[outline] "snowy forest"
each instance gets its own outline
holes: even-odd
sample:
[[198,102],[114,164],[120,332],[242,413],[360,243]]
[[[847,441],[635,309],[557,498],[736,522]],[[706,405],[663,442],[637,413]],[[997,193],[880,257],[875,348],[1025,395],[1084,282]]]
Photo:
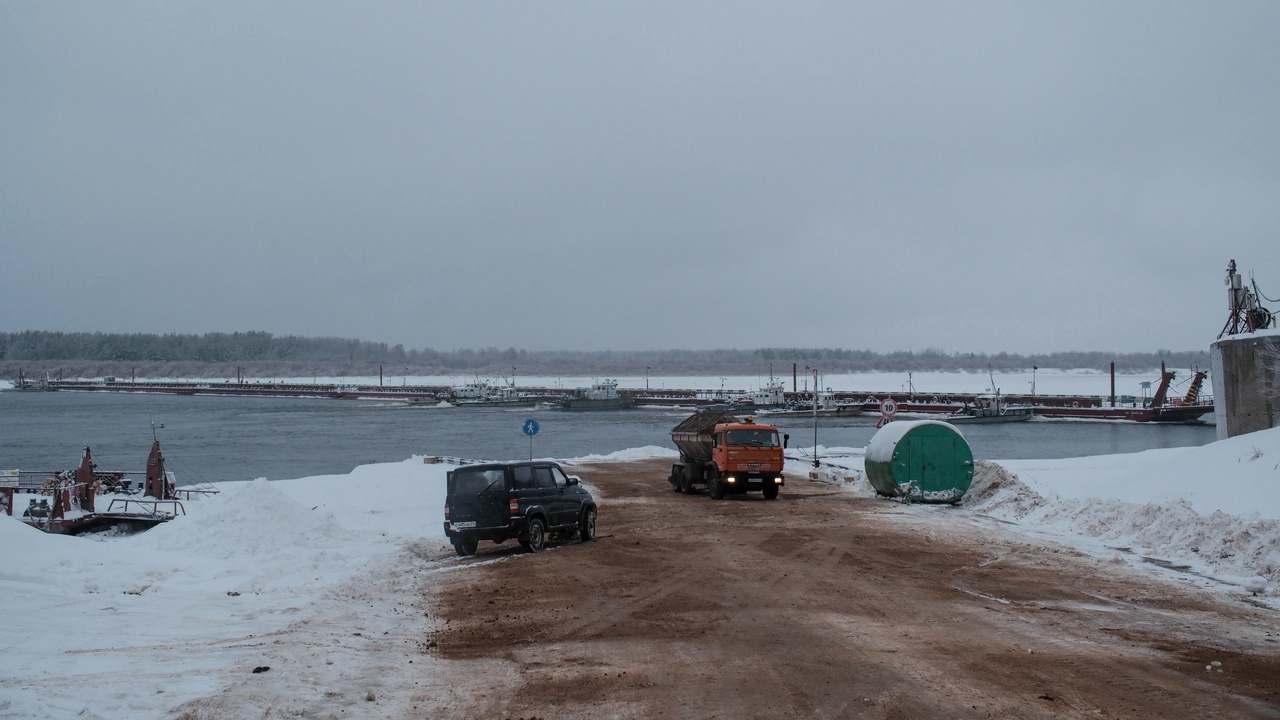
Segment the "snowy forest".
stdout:
[[0,376],[15,377],[21,367],[26,373],[61,372],[85,376],[134,373],[154,377],[224,376],[228,367],[240,367],[261,377],[377,374],[379,367],[421,375],[484,374],[506,373],[516,367],[522,375],[641,375],[645,374],[686,375],[729,373],[755,376],[770,371],[789,375],[791,363],[832,373],[874,371],[1009,371],[1039,368],[1107,370],[1112,361],[1120,372],[1148,371],[1163,362],[1182,368],[1208,365],[1208,351],[1157,351],[1144,353],[1082,351],[1024,355],[1004,352],[948,352],[938,349],[884,352],[831,348],[762,348],[756,349],[593,351],[534,350],[495,347],[451,350],[419,349],[349,338],[280,336],[261,331],[195,334],[127,334],[27,331],[0,334]]

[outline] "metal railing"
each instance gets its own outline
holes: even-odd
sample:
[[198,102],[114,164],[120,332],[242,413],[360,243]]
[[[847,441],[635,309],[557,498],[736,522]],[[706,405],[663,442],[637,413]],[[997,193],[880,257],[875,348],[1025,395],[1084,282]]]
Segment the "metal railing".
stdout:
[[[177,500],[133,499],[116,498],[112,500],[108,508],[107,513],[119,512],[121,514],[129,514],[154,517],[175,517],[180,514],[185,515],[185,509],[182,503]],[[162,505],[170,508],[171,512],[162,512],[160,508]],[[131,506],[137,505],[138,509],[131,512]],[[121,504],[121,508],[117,510],[117,504]]]

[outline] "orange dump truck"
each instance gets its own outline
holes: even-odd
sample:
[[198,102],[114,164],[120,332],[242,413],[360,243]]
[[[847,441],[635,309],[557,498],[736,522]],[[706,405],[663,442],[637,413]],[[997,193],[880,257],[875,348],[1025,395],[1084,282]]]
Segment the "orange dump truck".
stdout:
[[766,500],[776,499],[783,483],[783,453],[788,436],[779,434],[775,426],[755,423],[750,416],[741,422],[728,411],[699,411],[672,429],[671,436],[680,453],[680,463],[674,464],[668,480],[676,492],[693,493],[697,486],[705,486],[712,499],[721,499],[728,493],[762,492]]

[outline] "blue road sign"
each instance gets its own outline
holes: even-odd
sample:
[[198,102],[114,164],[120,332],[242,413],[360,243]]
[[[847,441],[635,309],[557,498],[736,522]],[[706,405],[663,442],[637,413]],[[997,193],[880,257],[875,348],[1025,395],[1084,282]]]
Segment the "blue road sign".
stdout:
[[539,429],[539,425],[535,419],[527,419],[523,426],[523,433],[531,437],[536,435]]

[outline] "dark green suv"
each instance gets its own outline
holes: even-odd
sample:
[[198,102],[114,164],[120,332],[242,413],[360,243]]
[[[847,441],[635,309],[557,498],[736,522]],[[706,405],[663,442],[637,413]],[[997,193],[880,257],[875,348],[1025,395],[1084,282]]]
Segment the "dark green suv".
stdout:
[[576,535],[584,542],[595,538],[597,509],[593,498],[576,477],[567,475],[556,463],[544,461],[465,465],[448,473],[444,529],[459,556],[474,555],[480,540],[490,540],[498,544],[515,537],[527,551],[538,552],[544,548],[549,537],[555,540],[566,540]]

